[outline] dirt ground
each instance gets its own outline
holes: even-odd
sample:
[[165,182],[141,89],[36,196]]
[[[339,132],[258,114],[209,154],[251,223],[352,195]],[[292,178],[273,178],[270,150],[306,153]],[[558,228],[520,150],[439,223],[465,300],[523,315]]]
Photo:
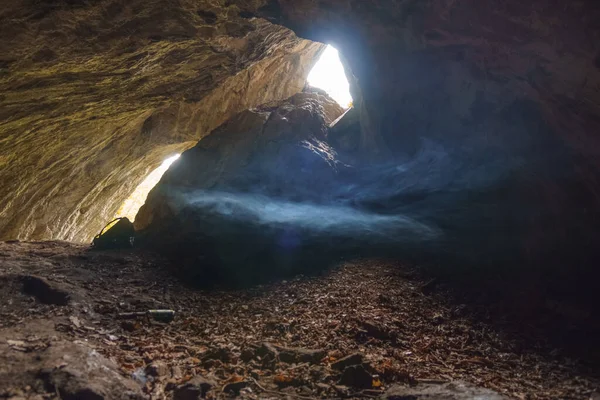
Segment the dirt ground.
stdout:
[[[534,399],[595,399],[600,386],[597,367],[592,364],[568,356],[541,338],[537,341],[500,330],[439,290],[428,290],[430,285],[415,269],[392,262],[373,260],[346,262],[318,276],[298,277],[242,290],[200,290],[189,288],[169,274],[167,263],[156,256],[135,250],[93,252],[86,246],[59,242],[0,242],[0,398],[63,399],[135,398],[169,399],[214,398],[379,398],[419,398],[388,395],[394,385],[407,388],[461,382],[488,389],[511,398]],[[156,322],[144,316],[126,320],[120,313],[147,311],[151,309],[172,309],[177,313],[171,323]]]

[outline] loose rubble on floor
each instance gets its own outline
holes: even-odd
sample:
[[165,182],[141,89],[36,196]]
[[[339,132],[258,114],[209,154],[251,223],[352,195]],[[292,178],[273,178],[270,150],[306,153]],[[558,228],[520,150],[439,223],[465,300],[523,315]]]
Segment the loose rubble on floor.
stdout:
[[[171,277],[161,258],[136,251],[93,252],[86,246],[55,242],[31,243],[0,243],[0,398],[21,399],[83,399],[142,398],[183,400],[205,398],[288,399],[333,398],[443,399],[560,398],[589,399],[600,386],[595,368],[564,356],[559,349],[524,348],[517,338],[509,336],[474,318],[468,307],[448,301],[442,294],[423,290],[426,284],[414,269],[391,262],[369,260],[346,262],[317,276],[302,276],[241,290],[196,290]],[[128,314],[153,309],[175,310],[175,319],[167,324],[144,316],[123,318]]]

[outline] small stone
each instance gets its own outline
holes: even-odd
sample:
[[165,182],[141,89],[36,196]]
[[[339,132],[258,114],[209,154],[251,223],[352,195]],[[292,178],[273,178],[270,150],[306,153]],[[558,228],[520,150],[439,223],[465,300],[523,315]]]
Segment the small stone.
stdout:
[[173,394],[173,400],[195,400],[205,398],[207,393],[217,384],[213,381],[205,378],[201,376],[196,376],[186,383],[176,388]]
[[157,377],[159,377],[167,375],[169,371],[168,365],[164,362],[160,361],[155,361],[146,367],[146,374],[150,376]]
[[262,343],[262,345],[257,349],[256,354],[260,357],[271,356],[269,357],[275,358],[279,355],[279,351],[272,344],[268,343]]
[[224,347],[217,347],[209,350],[204,354],[203,359],[206,360],[218,360],[222,362],[227,363],[231,361],[231,353],[228,348],[223,346]]
[[366,333],[369,336],[377,339],[384,340],[389,340],[394,338],[394,333],[390,331],[387,327],[377,324],[366,321],[361,321],[360,323],[361,327]]
[[75,316],[70,316],[69,319],[73,325],[77,328],[80,328],[81,326],[81,321]]
[[355,353],[342,358],[335,362],[331,364],[331,368],[341,371],[342,371],[347,367],[349,366],[362,364],[363,360],[363,355],[359,353]]
[[367,389],[372,388],[373,378],[371,374],[361,365],[353,365],[345,368],[340,380],[339,383],[343,385],[356,388]]
[[254,357],[255,356],[255,352],[252,350],[248,348],[247,348],[241,351],[240,358],[243,362],[247,362],[251,361]]
[[239,395],[241,390],[247,387],[249,383],[246,381],[241,381],[239,382],[235,382],[226,384],[223,388],[223,392],[233,394],[237,396],[238,395]]
[[316,350],[311,349],[276,347],[279,352],[279,358],[282,362],[289,363],[296,363],[305,362],[313,364],[317,364],[324,358],[327,353],[325,350],[318,349]]
[[174,379],[181,379],[183,375],[181,368],[178,366],[173,366],[171,369],[171,374]]
[[131,321],[122,321],[121,324],[122,329],[123,329],[126,331],[131,332],[135,331],[138,327],[138,326],[135,322]]

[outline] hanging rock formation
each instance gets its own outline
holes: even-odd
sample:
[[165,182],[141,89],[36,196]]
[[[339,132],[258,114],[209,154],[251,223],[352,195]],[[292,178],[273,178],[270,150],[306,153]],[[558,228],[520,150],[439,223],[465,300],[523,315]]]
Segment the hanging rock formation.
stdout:
[[115,213],[121,204],[147,174],[169,156],[187,149],[235,113],[268,101],[284,99],[301,90],[307,75],[324,45],[297,38],[291,31],[259,19],[248,19],[236,5],[220,1],[185,2],[170,0],[133,1],[51,1],[9,0],[0,11],[0,238],[90,240]]

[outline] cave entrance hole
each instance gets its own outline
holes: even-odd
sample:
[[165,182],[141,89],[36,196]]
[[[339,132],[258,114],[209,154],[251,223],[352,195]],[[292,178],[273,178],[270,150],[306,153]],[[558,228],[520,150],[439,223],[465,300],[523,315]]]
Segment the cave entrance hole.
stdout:
[[351,108],[353,99],[350,93],[348,80],[337,49],[329,44],[309,74],[307,80],[309,85],[323,90],[344,108]]
[[123,203],[117,212],[115,217],[126,217],[133,222],[137,213],[143,204],[144,204],[149,193],[152,189],[160,180],[163,175],[169,168],[180,156],[180,154],[175,154],[164,160],[161,165],[152,171],[137,187],[134,191]]

